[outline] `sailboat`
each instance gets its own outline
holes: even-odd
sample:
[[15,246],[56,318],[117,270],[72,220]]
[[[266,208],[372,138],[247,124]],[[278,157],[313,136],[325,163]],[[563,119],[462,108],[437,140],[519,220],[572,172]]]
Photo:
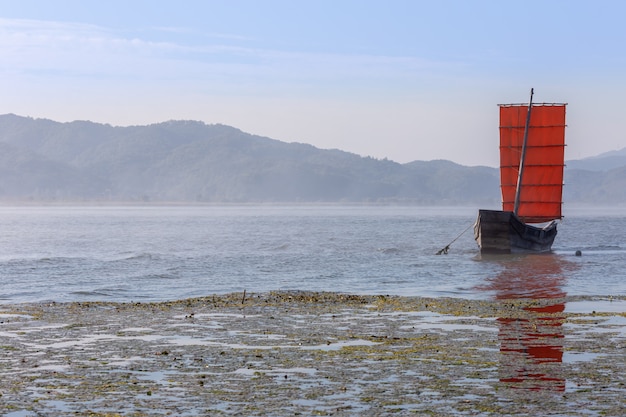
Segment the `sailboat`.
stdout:
[[479,210],[477,219],[474,225],[475,239],[480,249],[481,254],[499,254],[533,252],[549,252],[557,234],[557,223],[562,217],[562,198],[565,138],[565,121],[566,103],[533,103],[533,89],[531,89],[529,104],[500,104],[500,174],[502,198],[502,210]]

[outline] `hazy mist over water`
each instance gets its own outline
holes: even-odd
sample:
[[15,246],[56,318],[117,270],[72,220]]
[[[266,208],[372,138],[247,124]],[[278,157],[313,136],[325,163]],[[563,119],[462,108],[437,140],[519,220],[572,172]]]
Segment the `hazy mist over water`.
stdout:
[[[623,272],[626,261],[626,214],[623,208],[607,209],[586,208],[565,210],[566,217],[560,225],[553,254],[480,259],[471,228],[476,216],[476,208],[390,206],[225,206],[23,207],[0,207],[0,303],[46,301],[159,301],[245,291],[249,294],[277,290],[334,291],[363,294],[386,294],[483,299],[506,295],[501,284],[521,280],[524,291],[531,297],[548,282],[556,293],[549,296],[576,295],[616,296],[626,294]],[[452,245],[449,255],[435,256],[436,252],[466,230]],[[576,250],[582,250],[582,257],[573,256]]]

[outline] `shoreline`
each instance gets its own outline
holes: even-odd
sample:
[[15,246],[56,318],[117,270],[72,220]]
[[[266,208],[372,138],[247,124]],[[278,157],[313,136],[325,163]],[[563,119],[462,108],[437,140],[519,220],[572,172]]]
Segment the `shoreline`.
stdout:
[[576,415],[626,415],[626,366],[623,354],[626,343],[626,297],[601,297],[579,296],[549,299],[469,300],[464,299],[357,295],[315,292],[274,292],[258,294],[235,293],[174,301],[141,303],[85,302],[12,304],[0,306],[0,413],[11,416],[62,415],[222,415],[520,415],[561,414]]

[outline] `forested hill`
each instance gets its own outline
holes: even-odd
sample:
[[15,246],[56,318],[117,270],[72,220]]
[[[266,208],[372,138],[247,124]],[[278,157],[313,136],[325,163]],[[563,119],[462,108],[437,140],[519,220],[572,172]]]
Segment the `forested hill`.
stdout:
[[[0,115],[0,201],[125,201],[242,203],[271,202],[389,202],[423,204],[468,204],[497,206],[500,199],[498,173],[495,168],[462,166],[449,161],[417,161],[406,164],[360,156],[339,150],[322,150],[306,144],[288,143],[249,134],[225,125],[210,125],[194,121],[173,121],[145,126],[117,127],[85,121],[61,123],[10,115]],[[601,203],[626,202],[626,164],[608,171],[588,171],[583,169],[566,170],[566,200]]]

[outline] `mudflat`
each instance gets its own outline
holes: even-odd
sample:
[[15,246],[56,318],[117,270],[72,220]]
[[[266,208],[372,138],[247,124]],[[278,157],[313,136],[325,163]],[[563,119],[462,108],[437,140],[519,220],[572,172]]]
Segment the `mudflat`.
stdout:
[[260,294],[233,294],[159,303],[127,303],[85,302],[0,305],[0,413],[6,416],[142,416],[167,415],[186,416],[399,415],[515,415],[626,416],[626,298],[570,297],[559,299],[520,299],[485,301],[439,298],[372,296],[311,292],[273,292]]

